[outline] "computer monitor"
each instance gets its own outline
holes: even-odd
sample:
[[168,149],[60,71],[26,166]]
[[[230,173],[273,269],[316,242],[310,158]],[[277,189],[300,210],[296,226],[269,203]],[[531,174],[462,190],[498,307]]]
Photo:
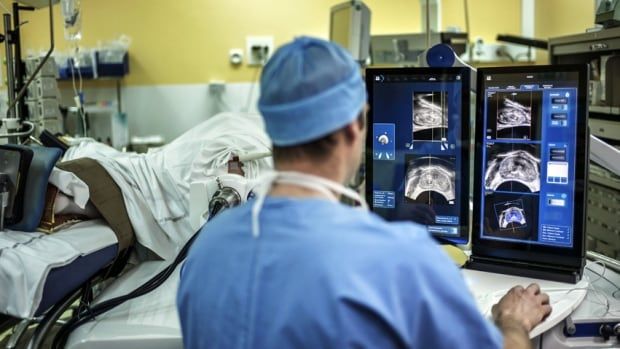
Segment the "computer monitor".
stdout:
[[410,221],[424,225],[440,241],[455,244],[464,244],[468,243],[469,210],[470,102],[470,72],[468,68],[385,68],[366,70],[366,81],[370,108],[367,120],[366,176],[366,197],[373,211],[389,221]]
[[353,0],[342,3],[336,5],[331,8],[330,23],[330,41],[337,43],[349,51],[355,60],[363,64],[370,55],[370,19],[371,15],[370,10],[361,0]]
[[482,270],[497,271],[572,282],[579,280],[584,256],[585,224],[585,193],[588,163],[587,100],[588,69],[586,65],[515,67],[478,69],[477,96],[472,262],[482,264]]

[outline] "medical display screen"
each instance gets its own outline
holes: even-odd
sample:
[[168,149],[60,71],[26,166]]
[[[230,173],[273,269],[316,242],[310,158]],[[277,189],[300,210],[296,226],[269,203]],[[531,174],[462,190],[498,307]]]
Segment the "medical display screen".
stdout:
[[469,142],[469,72],[462,69],[405,68],[401,69],[368,69],[366,75],[370,108],[368,119],[367,150],[367,198],[373,211],[390,221],[412,221],[426,226],[431,233],[452,243],[466,243],[467,239]]
[[475,203],[475,209],[479,210],[480,239],[565,248],[572,248],[574,243],[574,211],[576,172],[577,136],[578,72],[561,72],[487,73],[481,71],[478,84],[479,102],[477,119],[480,124],[477,134],[481,161],[477,161],[481,176],[475,179],[479,202]]

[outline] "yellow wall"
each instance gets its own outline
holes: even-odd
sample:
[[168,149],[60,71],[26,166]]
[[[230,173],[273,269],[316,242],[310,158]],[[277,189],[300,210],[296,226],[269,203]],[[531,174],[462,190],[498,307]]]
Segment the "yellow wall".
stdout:
[[[232,48],[245,48],[245,37],[249,35],[273,35],[277,46],[297,35],[304,34],[326,37],[328,32],[329,7],[343,0],[82,0],[83,18],[83,47],[95,47],[99,41],[111,40],[123,34],[130,36],[133,42],[130,48],[131,72],[124,82],[129,85],[205,83],[212,79],[222,79],[228,82],[250,81],[254,75],[253,69],[248,67],[234,68],[228,64],[228,51]],[[480,36],[487,42],[493,42],[497,33],[520,34],[520,0],[469,0],[472,38]],[[372,11],[372,34],[420,32],[420,6],[418,0],[365,0]],[[25,49],[41,50],[47,46],[47,13],[45,9],[24,16],[29,22],[24,28],[23,40]],[[442,0],[442,27],[457,26],[464,30],[465,24],[462,0]],[[581,31],[581,27],[572,28],[572,15],[556,14],[553,21],[540,20],[541,33],[550,33],[559,26],[566,33]],[[553,0],[538,0],[538,8],[548,14],[553,7],[550,3],[557,3],[557,7],[573,11],[579,2],[590,3],[586,0],[567,0],[576,6],[565,5],[567,1]],[[63,36],[59,8],[55,5],[56,35],[59,49],[66,50],[67,46]],[[593,19],[589,18],[583,21],[591,23]]]
[[[495,42],[495,38],[497,34],[508,34],[519,35],[521,32],[521,0],[468,0],[469,7],[470,37],[473,41],[476,37],[481,37],[486,43]],[[442,20],[444,28],[450,25],[455,25],[465,31],[464,0],[443,0]]]

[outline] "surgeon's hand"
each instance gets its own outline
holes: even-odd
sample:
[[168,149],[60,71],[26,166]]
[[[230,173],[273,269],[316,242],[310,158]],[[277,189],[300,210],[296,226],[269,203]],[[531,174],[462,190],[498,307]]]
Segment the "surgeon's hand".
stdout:
[[532,284],[525,288],[519,286],[513,287],[505,296],[500,299],[499,303],[495,304],[492,309],[492,314],[495,321],[501,327],[502,322],[516,322],[520,324],[526,332],[529,332],[549,315],[552,309],[549,303],[549,296],[541,291],[538,284]]
[[529,338],[529,332],[549,315],[551,311],[551,307],[549,303],[549,296],[541,291],[539,285],[535,284],[531,284],[525,289],[521,286],[514,287],[492,307],[492,314],[495,322],[502,332],[504,339],[504,349],[527,349],[531,348],[531,342]]

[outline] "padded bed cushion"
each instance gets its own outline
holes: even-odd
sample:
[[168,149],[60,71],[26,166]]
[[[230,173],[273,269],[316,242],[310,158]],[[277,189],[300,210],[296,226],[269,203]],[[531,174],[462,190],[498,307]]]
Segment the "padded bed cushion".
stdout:
[[87,281],[105,266],[110,264],[115,258],[117,253],[118,245],[112,245],[84,256],[81,256],[66,266],[53,268],[48,275],[43,290],[42,298],[36,313],[37,316],[42,314],[73,291],[78,288]]
[[0,313],[20,318],[31,318],[47,310],[50,306],[66,296],[76,289],[84,282],[111,263],[117,255],[118,241],[112,229],[102,220],[95,220],[80,223],[50,235],[40,233],[8,231],[0,232]]

